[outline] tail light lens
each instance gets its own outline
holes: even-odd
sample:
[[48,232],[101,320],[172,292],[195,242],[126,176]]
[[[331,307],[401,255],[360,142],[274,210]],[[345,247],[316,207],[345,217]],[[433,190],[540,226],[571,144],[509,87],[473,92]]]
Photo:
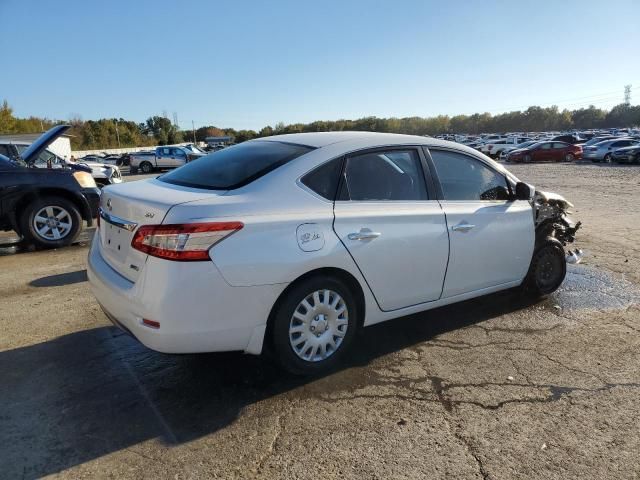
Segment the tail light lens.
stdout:
[[140,227],[135,234],[131,244],[133,248],[155,257],[176,261],[205,261],[210,259],[208,252],[213,246],[245,226],[240,222],[213,222],[211,223],[177,224],[157,225],[149,225]]

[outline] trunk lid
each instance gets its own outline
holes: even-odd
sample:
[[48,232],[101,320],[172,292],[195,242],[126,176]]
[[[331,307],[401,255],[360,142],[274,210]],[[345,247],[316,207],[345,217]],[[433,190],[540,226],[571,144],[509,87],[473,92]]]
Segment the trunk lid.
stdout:
[[227,191],[209,191],[173,185],[153,179],[119,184],[105,187],[101,196],[101,222],[99,230],[100,251],[105,261],[120,274],[129,280],[135,282],[141,273],[148,255],[132,248],[131,242],[135,233],[140,226],[162,224],[166,215],[173,206],[222,195]]

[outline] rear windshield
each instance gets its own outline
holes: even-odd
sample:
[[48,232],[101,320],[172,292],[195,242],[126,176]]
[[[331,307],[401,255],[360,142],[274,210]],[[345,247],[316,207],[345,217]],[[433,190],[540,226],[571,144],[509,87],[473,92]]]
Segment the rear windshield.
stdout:
[[311,151],[312,147],[300,145],[269,141],[251,141],[220,150],[202,157],[166,174],[159,177],[161,181],[172,184],[196,188],[220,190],[226,190],[238,188],[247,184],[294,159]]

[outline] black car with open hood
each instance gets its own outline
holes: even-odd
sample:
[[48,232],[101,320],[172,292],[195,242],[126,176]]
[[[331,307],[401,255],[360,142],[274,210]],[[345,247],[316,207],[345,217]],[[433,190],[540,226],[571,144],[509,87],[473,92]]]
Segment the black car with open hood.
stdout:
[[0,155],[0,230],[15,230],[26,241],[41,247],[54,248],[69,245],[81,231],[83,219],[90,226],[97,215],[100,195],[100,191],[90,173],[79,169],[46,169],[34,167],[35,160],[53,141],[71,127],[67,125],[58,125],[43,134],[16,158],[10,158]]

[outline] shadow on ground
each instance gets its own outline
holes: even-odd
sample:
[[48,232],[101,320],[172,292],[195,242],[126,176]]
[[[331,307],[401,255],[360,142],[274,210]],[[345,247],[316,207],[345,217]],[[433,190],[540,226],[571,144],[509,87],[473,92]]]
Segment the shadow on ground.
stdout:
[[[264,358],[238,354],[165,355],[149,350],[111,326],[66,335],[44,343],[0,353],[0,405],[4,406],[0,414],[0,464],[8,477],[34,478],[60,471],[153,438],[158,438],[170,445],[181,444],[215,432],[233,422],[245,406],[308,384],[316,389],[351,390],[367,385],[367,375],[357,366],[365,366],[374,359],[428,340],[447,331],[461,328],[530,306],[527,302],[512,292],[504,292],[367,328],[361,334],[349,359],[329,381],[318,382],[314,379],[293,377],[285,374]],[[72,280],[80,275],[80,271],[69,274]],[[52,282],[69,281],[69,277]]]

